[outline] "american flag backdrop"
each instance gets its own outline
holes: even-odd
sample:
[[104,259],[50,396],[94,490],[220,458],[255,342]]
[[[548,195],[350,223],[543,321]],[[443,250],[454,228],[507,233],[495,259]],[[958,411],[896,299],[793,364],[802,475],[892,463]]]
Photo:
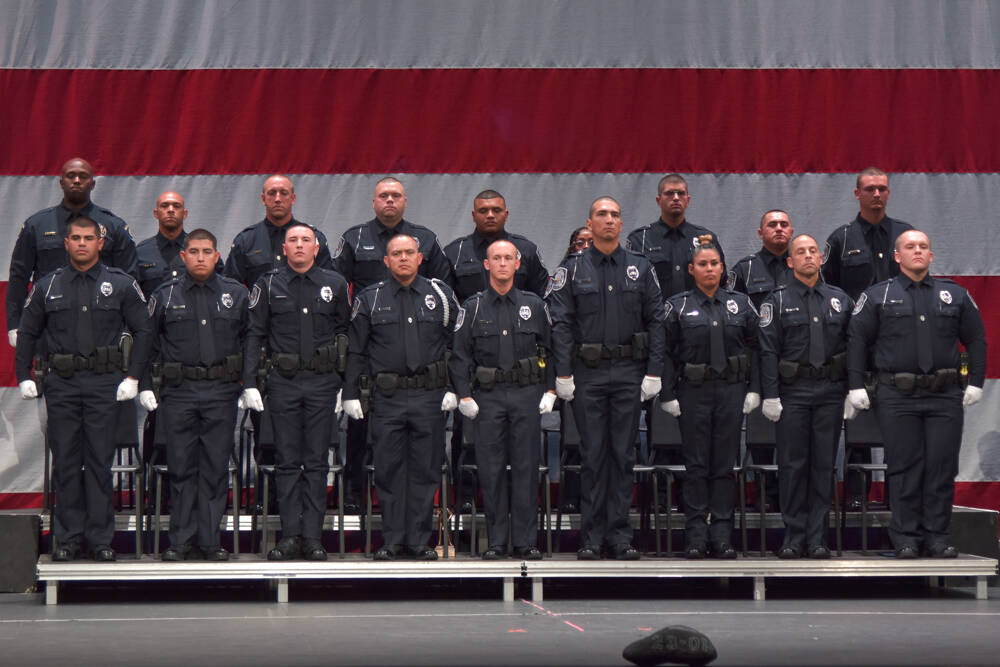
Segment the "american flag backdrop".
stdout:
[[[259,191],[267,174],[287,173],[296,185],[295,216],[319,226],[334,244],[346,227],[371,218],[371,192],[378,177],[392,173],[407,185],[409,219],[434,229],[442,244],[471,231],[471,196],[488,187],[504,193],[510,210],[509,229],[535,240],[552,270],[595,196],[609,193],[622,203],[626,231],[657,219],[656,182],[665,172],[684,172],[693,196],[687,219],[716,231],[731,262],[760,248],[755,229],[763,210],[786,208],[796,229],[821,239],[855,216],[854,179],[857,171],[874,164],[891,173],[889,213],[930,233],[936,274],[954,276],[972,292],[985,318],[991,355],[983,402],[967,410],[957,503],[1000,508],[1000,224],[1000,4],[986,0],[769,0],[738,2],[715,0],[554,0],[270,1],[260,0],[4,0],[0,5],[0,211],[0,275],[5,277],[20,224],[33,212],[60,201],[57,173],[68,157],[87,157],[99,173],[92,199],[125,219],[137,241],[155,234],[154,201],[161,192],[174,189],[186,198],[189,228],[204,226],[217,233],[224,256],[235,233],[264,217]],[[21,400],[14,379],[12,349],[0,349],[0,508],[41,505],[42,447],[37,404]]]

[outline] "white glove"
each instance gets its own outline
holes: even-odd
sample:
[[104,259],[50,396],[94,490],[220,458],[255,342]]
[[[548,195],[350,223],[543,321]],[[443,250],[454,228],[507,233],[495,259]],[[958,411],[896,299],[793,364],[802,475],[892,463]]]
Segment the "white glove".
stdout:
[[858,411],[851,403],[849,398],[845,398],[844,404],[843,419],[846,420],[852,420],[858,415]]
[[748,414],[757,408],[761,403],[761,399],[759,394],[755,392],[748,392],[745,397],[743,408],[743,414]]
[[983,391],[982,388],[970,385],[966,387],[963,398],[963,404],[966,406],[970,406],[975,404],[981,400]]
[[567,401],[572,401],[575,390],[575,386],[572,374],[571,376],[564,378],[557,377],[555,381],[555,387],[558,398]]
[[126,401],[134,399],[138,392],[138,380],[127,376],[118,386],[116,394],[117,401]]
[[248,409],[257,412],[262,412],[264,408],[262,397],[257,388],[246,388],[241,394],[238,400],[238,407],[241,409]]
[[539,405],[539,414],[547,414],[552,412],[556,398],[557,398],[556,394],[552,392],[546,391],[542,396]]
[[779,421],[783,408],[780,398],[769,398],[762,401],[762,414],[768,419],[773,422]]
[[16,347],[17,339],[17,329],[12,329],[8,331],[8,337],[9,343],[11,347]]
[[849,391],[847,399],[855,410],[866,410],[871,407],[870,400],[867,391],[862,388],[860,389],[854,389]]
[[335,407],[335,416],[338,421],[343,413],[342,396],[342,389],[338,390]]
[[[441,404],[441,411],[453,411],[458,405],[457,395],[452,392],[446,392],[443,397]],[[478,412],[478,405],[477,410]]]
[[37,390],[37,386],[34,380],[29,379],[19,383],[20,392],[23,399],[32,399],[37,398],[38,394]]
[[667,401],[660,404],[661,409],[676,418],[681,415],[681,410],[678,399]]
[[[471,420],[475,419],[479,412],[479,407],[476,401],[472,397],[468,398],[463,398],[459,403],[458,408],[462,415]],[[443,403],[441,409],[445,409]]]
[[641,394],[640,401],[645,402],[658,395],[662,387],[662,383],[661,378],[647,375],[643,379],[641,385]]
[[360,400],[356,399],[349,399],[343,402],[343,409],[349,418],[356,420],[362,420],[364,416]]
[[138,396],[140,405],[145,409],[150,412],[157,410],[158,405],[154,393],[149,390],[141,391]]

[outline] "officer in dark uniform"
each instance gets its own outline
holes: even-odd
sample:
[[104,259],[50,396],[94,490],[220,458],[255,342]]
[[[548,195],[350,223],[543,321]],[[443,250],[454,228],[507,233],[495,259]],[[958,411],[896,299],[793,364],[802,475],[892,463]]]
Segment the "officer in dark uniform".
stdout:
[[282,250],[286,261],[260,278],[250,293],[250,328],[244,353],[242,406],[260,412],[264,407],[257,383],[262,345],[269,369],[265,391],[275,427],[276,489],[283,537],[268,554],[268,560],[290,560],[301,556],[308,560],[327,560],[327,553],[320,542],[326,506],[329,449],[335,432],[335,408],[346,364],[346,335],[350,305],[347,282],[337,272],[320,267],[316,262],[320,246],[315,228],[295,221],[285,226],[285,239]]
[[[483,554],[483,560],[496,560],[506,555],[509,530],[515,557],[533,560],[541,559],[541,552],[536,548],[539,446],[542,414],[551,412],[556,398],[552,366],[546,363],[550,347],[550,328],[547,309],[540,296],[515,288],[515,277],[521,264],[518,248],[509,240],[498,240],[489,245],[484,265],[489,277],[489,287],[466,300],[459,312],[450,367],[452,381],[460,400],[459,411],[474,422],[477,469],[483,492],[489,547]],[[511,465],[511,486],[508,491],[506,466]]]
[[[661,217],[652,223],[636,229],[629,234],[625,245],[626,249],[645,255],[655,267],[664,298],[692,288],[693,280],[687,270],[700,236],[707,234],[711,236],[711,243],[716,247],[725,267],[725,258],[717,237],[708,229],[691,223],[686,220],[685,212],[691,200],[685,179],[679,174],[673,173],[665,176],[658,182],[656,200],[661,210]],[[723,274],[723,287],[727,277]]]
[[153,331],[152,372],[145,375],[138,401],[149,412],[157,410],[158,403],[153,384],[162,386],[160,411],[165,438],[172,504],[170,516],[170,544],[161,557],[166,562],[204,557],[215,562],[229,560],[229,552],[219,545],[219,524],[228,499],[228,465],[232,453],[243,358],[243,347],[248,327],[248,290],[238,282],[214,272],[219,256],[214,235],[202,228],[185,235],[185,246],[179,256],[186,269],[160,286],[149,299]]
[[[56,498],[52,528],[58,545],[52,555],[54,561],[68,561],[78,557],[84,536],[95,560],[112,562],[117,557],[110,545],[114,532],[113,492],[111,466],[115,452],[115,428],[118,401],[131,401],[138,392],[138,381],[145,369],[149,352],[149,319],[143,295],[135,280],[122,270],[105,266],[98,259],[104,241],[97,222],[85,216],[72,220],[65,228],[64,250],[69,254],[69,266],[59,268],[35,282],[25,305],[15,356],[16,374],[23,398],[35,398],[39,392],[31,376],[32,362],[37,350],[47,354],[44,386],[48,419],[48,436],[53,456],[53,481]],[[126,328],[135,337],[131,360],[125,360],[119,342]]]
[[57,206],[39,211],[26,220],[16,240],[11,259],[6,300],[6,310],[9,341],[12,347],[16,345],[17,330],[28,289],[28,284],[69,263],[64,245],[67,222],[80,217],[86,217],[96,221],[102,230],[104,240],[99,259],[104,265],[121,269],[136,277],[136,258],[135,245],[126,223],[109,210],[94,204],[89,197],[96,183],[93,167],[82,158],[73,158],[63,165],[59,183],[64,193],[62,202]]
[[[885,445],[889,492],[892,514],[889,531],[898,558],[916,558],[922,548],[929,557],[956,558],[957,550],[949,544],[949,530],[963,423],[963,405],[970,406],[981,400],[986,368],[986,347],[984,326],[978,307],[964,288],[950,280],[929,275],[929,268],[933,255],[927,235],[917,230],[904,231],[895,242],[895,257],[902,273],[867,289],[858,300],[849,327],[848,350],[849,394],[844,416],[851,419],[856,411],[870,408],[870,399],[864,387],[864,372],[876,370],[878,381],[876,412]],[[965,346],[968,356],[968,384],[963,393],[960,383],[958,342]],[[874,366],[869,366],[869,351],[874,348]]]
[[688,269],[694,279],[695,288],[670,297],[665,304],[667,353],[662,409],[679,418],[686,474],[683,490],[686,525],[686,558],[705,558],[709,539],[714,555],[720,558],[736,558],[736,552],[731,543],[734,507],[734,482],[732,472],[738,454],[743,416],[759,406],[758,315],[747,295],[720,287],[724,273],[721,255],[710,243],[710,236],[703,235]]
[[[184,198],[175,192],[167,191],[158,197],[153,213],[158,223],[158,230],[157,234],[139,242],[136,247],[139,284],[145,294],[150,295],[164,282],[183,273],[185,269],[180,253],[184,247],[186,235],[183,225],[188,213],[184,205]],[[220,258],[217,264],[217,271],[222,272],[224,266]]]
[[[759,251],[740,260],[729,273],[728,283],[732,289],[748,295],[758,311],[766,296],[775,288],[787,284],[790,280],[792,271],[787,262],[789,242],[794,233],[788,214],[784,210],[775,209],[765,212],[761,219],[758,233],[763,245]],[[774,508],[779,507],[778,484],[771,473],[766,473],[768,494],[767,503]],[[773,463],[773,454],[771,448],[755,447],[750,450],[755,463]]]
[[599,560],[603,544],[615,559],[635,560],[640,554],[631,544],[632,530],[629,521],[638,420],[641,404],[660,393],[663,364],[663,302],[652,263],[644,257],[619,246],[622,222],[619,204],[611,197],[600,197],[591,206],[587,224],[593,234],[593,244],[587,250],[569,257],[553,276],[548,301],[553,322],[552,333],[557,395],[564,400],[571,401],[582,444],[581,547],[577,554],[578,560]]
[[[384,262],[388,241],[396,235],[403,234],[415,238],[423,260],[419,267],[419,275],[429,278],[436,278],[451,284],[451,269],[434,233],[426,227],[409,222],[403,218],[407,202],[405,188],[399,180],[386,176],[376,183],[373,199],[374,219],[345,230],[334,253],[334,268],[348,280],[355,296],[368,286],[389,278],[390,273]],[[345,472],[347,492],[344,509],[349,513],[359,513],[361,509],[360,494],[365,485],[364,461],[367,447],[367,420],[350,420],[347,427]]]
[[[472,213],[475,229],[473,233],[454,240],[444,248],[444,253],[450,263],[452,286],[460,303],[486,288],[489,281],[484,266],[487,248],[493,242],[500,239],[507,240],[515,245],[519,258],[519,267],[514,277],[514,285],[517,289],[530,291],[541,297],[547,285],[549,275],[538,254],[537,246],[525,237],[506,232],[505,225],[509,215],[503,195],[494,190],[484,190],[475,196]],[[453,425],[452,440],[452,466],[457,472],[462,446],[462,423],[460,419]],[[463,483],[474,483],[474,480],[463,480]],[[471,507],[460,509],[464,513]]]
[[371,385],[371,426],[373,439],[375,486],[382,507],[384,544],[375,554],[375,560],[393,560],[405,550],[418,560],[436,560],[437,554],[428,544],[433,528],[433,504],[445,452],[445,413],[457,407],[456,395],[448,389],[446,355],[460,308],[450,287],[443,281],[417,275],[422,258],[415,238],[400,234],[389,240],[384,261],[391,277],[363,289],[355,299],[349,335],[349,362],[344,394],[344,410],[353,420],[363,419],[362,390]]
[[[823,279],[828,283],[840,287],[854,300],[858,301],[863,291],[870,286],[898,275],[899,267],[893,258],[894,244],[901,233],[912,228],[911,224],[886,216],[886,208],[890,194],[888,174],[875,167],[870,167],[858,174],[854,196],[858,199],[860,211],[854,221],[839,227],[829,236],[824,251]],[[845,482],[848,498],[847,507],[852,510],[861,509],[861,497],[868,494],[868,489],[861,489],[861,474],[851,471]],[[848,450],[850,463],[871,463],[871,451],[866,448],[852,448]]]
[[[266,210],[265,219],[242,230],[234,239],[224,269],[225,275],[235,279],[251,289],[263,275],[286,261],[283,249],[285,229],[293,222],[302,223],[294,218],[292,209],[296,198],[292,182],[284,175],[273,175],[266,180],[262,190],[261,198]],[[332,268],[330,253],[325,235],[317,230],[318,253],[315,258],[315,264],[324,269]]]
[[816,240],[807,235],[798,235],[788,246],[788,265],[794,272],[787,285],[780,286],[767,297],[760,309],[760,358],[764,416],[775,422],[782,512],[786,529],[783,545],[778,553],[780,559],[798,558],[805,552],[811,558],[830,558],[830,551],[826,544],[831,487],[846,390],[846,346],[848,322],[855,303],[844,291],[819,280],[822,258]]

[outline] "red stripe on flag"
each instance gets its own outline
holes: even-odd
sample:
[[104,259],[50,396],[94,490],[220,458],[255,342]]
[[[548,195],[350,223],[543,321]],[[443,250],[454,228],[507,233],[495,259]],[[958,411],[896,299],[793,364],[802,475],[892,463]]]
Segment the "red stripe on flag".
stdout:
[[768,173],[853,172],[874,163],[892,172],[1000,172],[1000,125],[994,117],[1000,105],[1000,70],[923,69],[511,69],[335,70],[311,69],[215,70],[7,70],[0,70],[0,88],[13,103],[0,106],[0,123],[8,140],[0,156],[0,174],[52,174],[72,154],[90,157],[100,173],[132,175],[187,174],[291,173],[644,172]]

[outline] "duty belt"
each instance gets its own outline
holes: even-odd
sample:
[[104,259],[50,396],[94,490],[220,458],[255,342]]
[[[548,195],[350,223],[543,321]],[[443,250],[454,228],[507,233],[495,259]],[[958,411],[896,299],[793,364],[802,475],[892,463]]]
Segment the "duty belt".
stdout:
[[722,371],[718,371],[707,364],[699,364],[685,363],[683,369],[683,376],[692,386],[697,386],[706,381],[723,381],[729,383],[737,383],[746,381],[749,368],[749,361],[745,355],[736,355],[727,358],[725,367]]
[[375,386],[387,397],[392,396],[397,389],[434,389],[446,387],[447,381],[447,364],[442,360],[428,365],[421,372],[408,375],[399,374],[390,372],[380,372],[375,375]]
[[480,366],[475,369],[474,378],[477,386],[486,390],[492,389],[499,384],[517,384],[521,386],[527,386],[541,383],[543,379],[538,357],[529,357],[517,361],[512,369],[502,369],[491,367],[484,367]]
[[829,362],[818,368],[810,365],[786,360],[780,360],[778,366],[778,372],[781,382],[788,384],[794,383],[799,379],[816,379],[823,378],[835,381],[846,379],[845,367],[846,355],[841,353],[831,358]]
[[336,349],[332,346],[328,346],[319,349],[310,360],[304,361],[298,354],[290,353],[275,353],[270,360],[271,367],[277,370],[279,374],[289,379],[294,377],[299,370],[307,370],[322,374],[330,373],[337,369]]
[[879,372],[878,377],[879,382],[894,386],[904,393],[910,393],[917,389],[925,390],[936,393],[959,383],[959,377],[957,369],[940,369],[931,374],[897,373]]
[[72,378],[76,372],[89,371],[96,373],[122,372],[122,356],[118,347],[107,347],[97,348],[94,355],[86,356],[70,354],[50,354],[48,361],[48,367],[62,377],[66,379]]

